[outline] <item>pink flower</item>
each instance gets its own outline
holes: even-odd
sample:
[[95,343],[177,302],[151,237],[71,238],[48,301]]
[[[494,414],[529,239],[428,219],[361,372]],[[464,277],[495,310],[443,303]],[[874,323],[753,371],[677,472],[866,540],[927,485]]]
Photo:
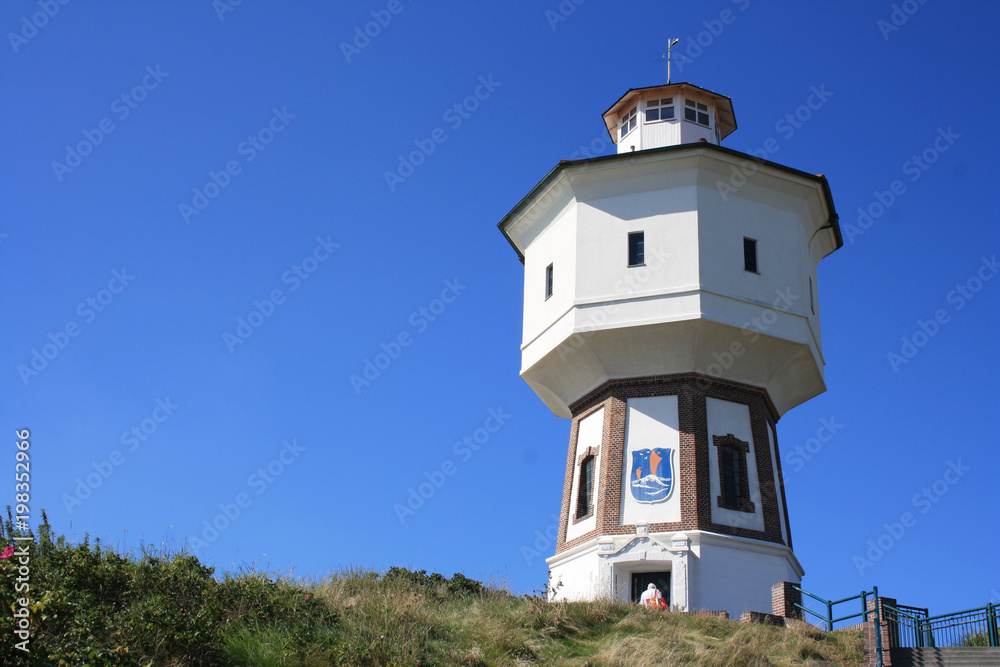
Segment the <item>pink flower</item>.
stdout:
[[308,600],[309,598],[310,600],[310,595],[306,594],[308,595],[305,595],[304,599]]
[[12,545],[8,545],[10,546],[5,547],[1,553],[0,551],[0,558],[4,559],[9,558],[13,555],[15,551],[15,547]]

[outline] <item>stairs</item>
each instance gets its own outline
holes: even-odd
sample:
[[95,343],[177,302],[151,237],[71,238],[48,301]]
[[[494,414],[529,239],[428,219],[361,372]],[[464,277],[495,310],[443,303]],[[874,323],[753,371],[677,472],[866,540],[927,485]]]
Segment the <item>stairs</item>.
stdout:
[[1000,667],[1000,648],[968,648],[954,647],[952,648],[894,648],[890,649],[892,667]]

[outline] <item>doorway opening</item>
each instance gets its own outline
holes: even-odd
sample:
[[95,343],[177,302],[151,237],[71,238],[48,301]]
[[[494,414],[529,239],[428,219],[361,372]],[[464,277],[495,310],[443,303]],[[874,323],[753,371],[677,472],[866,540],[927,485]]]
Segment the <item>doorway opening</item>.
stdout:
[[669,607],[671,603],[670,594],[671,589],[670,582],[671,571],[663,571],[661,572],[633,572],[631,575],[631,599],[633,603],[638,603],[641,595],[647,588],[650,583],[655,584]]

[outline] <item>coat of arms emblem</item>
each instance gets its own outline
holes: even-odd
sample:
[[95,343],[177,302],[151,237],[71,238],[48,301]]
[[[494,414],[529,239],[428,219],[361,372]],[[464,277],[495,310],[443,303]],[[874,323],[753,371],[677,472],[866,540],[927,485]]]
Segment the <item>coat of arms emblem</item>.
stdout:
[[639,502],[655,503],[666,499],[671,495],[673,473],[672,468],[671,449],[665,448],[639,449],[632,452],[632,464],[629,478],[632,497]]

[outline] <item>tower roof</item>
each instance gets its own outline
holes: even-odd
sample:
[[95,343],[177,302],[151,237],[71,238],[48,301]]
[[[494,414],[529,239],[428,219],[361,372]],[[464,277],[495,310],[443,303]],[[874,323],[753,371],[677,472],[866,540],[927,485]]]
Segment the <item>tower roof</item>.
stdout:
[[617,144],[618,136],[616,130],[619,118],[629,109],[635,106],[638,101],[652,95],[666,97],[675,95],[686,96],[690,94],[709,99],[715,105],[720,139],[724,138],[737,129],[735,118],[730,98],[724,96],[686,82],[667,84],[630,89],[617,100],[602,116],[613,142]]

